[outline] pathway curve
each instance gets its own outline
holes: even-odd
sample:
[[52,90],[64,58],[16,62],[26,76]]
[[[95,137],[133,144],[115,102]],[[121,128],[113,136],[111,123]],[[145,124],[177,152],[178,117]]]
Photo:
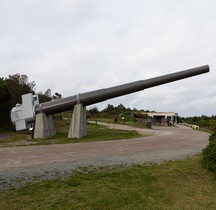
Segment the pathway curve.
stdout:
[[198,153],[208,144],[208,134],[204,132],[194,130],[185,126],[171,127],[158,127],[151,130],[138,128],[133,128],[125,125],[109,124],[109,127],[118,129],[135,130],[141,133],[155,135],[131,139],[95,142],[79,143],[39,146],[27,146],[0,148],[0,189],[4,189],[9,186],[18,187],[32,180],[45,179],[70,174],[73,170],[83,166],[92,166],[96,167],[101,166],[111,166],[119,164],[143,164],[151,162],[159,162],[167,160],[174,160]]

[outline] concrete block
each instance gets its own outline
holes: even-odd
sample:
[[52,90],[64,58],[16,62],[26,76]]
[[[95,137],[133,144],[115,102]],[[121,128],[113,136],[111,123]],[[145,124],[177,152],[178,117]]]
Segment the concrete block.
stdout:
[[52,117],[51,115],[47,116],[43,113],[40,113],[36,115],[35,125],[34,132],[34,138],[40,138],[42,139],[50,137],[55,135],[56,133],[56,132]]
[[85,108],[82,104],[78,104],[74,106],[73,115],[72,113],[72,118],[69,130],[68,137],[69,138],[78,138],[76,139],[82,138],[82,137],[87,135],[86,117],[86,106]]

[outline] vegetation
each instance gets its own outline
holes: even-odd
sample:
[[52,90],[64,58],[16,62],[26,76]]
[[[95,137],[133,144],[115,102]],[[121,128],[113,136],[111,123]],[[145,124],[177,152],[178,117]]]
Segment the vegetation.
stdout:
[[201,130],[203,130],[208,132],[211,134],[209,138],[209,143],[206,148],[204,148],[202,152],[203,156],[203,161],[202,159],[203,166],[216,175],[216,115],[214,116],[208,117],[204,115],[200,116],[202,117],[194,117],[182,118],[181,120],[188,123],[189,124],[194,124],[200,126]]
[[48,138],[49,139],[36,139],[33,141],[37,141],[39,145],[40,144],[51,144],[56,143],[60,144],[65,143],[76,143],[83,142],[102,141],[111,140],[126,139],[138,137],[143,136],[135,131],[118,130],[114,129],[110,129],[105,126],[101,125],[89,124],[87,126],[87,136],[84,137],[80,139],[68,139],[67,137],[68,133],[68,129],[66,132],[58,132],[56,136]]
[[98,121],[112,123],[117,123],[124,124],[137,127],[146,127],[146,121],[144,121],[148,118],[148,114],[144,114],[144,110],[131,109],[129,108],[123,107],[125,106],[121,104],[117,106],[115,106],[108,104],[106,108],[100,111],[95,106],[87,111],[87,116],[89,120],[93,120]]
[[[0,131],[5,130],[10,130],[12,129],[12,125],[10,121],[10,112],[13,107],[18,103],[22,103],[21,98],[21,96],[28,93],[32,93],[35,94],[36,84],[34,81],[32,82],[29,81],[27,76],[25,75],[16,74],[14,75],[9,75],[8,78],[0,78]],[[44,92],[46,93],[38,92],[40,102],[44,102],[49,101],[53,99],[56,100],[60,98],[61,98],[61,94],[57,93],[55,93],[52,97],[50,88]]]
[[114,140],[123,139],[134,138],[138,137],[143,136],[135,131],[120,130],[112,129],[107,128],[106,126],[93,124],[88,124],[87,126],[87,130],[88,134],[87,136],[80,139],[69,139],[67,138],[69,125],[69,121],[67,120],[55,120],[55,121],[57,125],[57,135],[54,136],[46,139],[31,139],[31,134],[29,133],[18,134],[16,133],[11,133],[8,137],[3,140],[0,141],[0,147],[12,146],[21,145],[39,145],[58,144],[71,143],[86,142],[99,141]]
[[210,116],[211,117],[203,115],[199,117],[197,116],[192,117],[180,118],[181,122],[185,122],[189,124],[194,124],[200,126],[201,128],[205,128],[213,130],[216,130],[216,115]]
[[216,175],[216,132],[214,132],[209,138],[209,143],[205,149],[203,149],[203,164],[207,169],[211,171]]
[[172,162],[167,162],[159,165],[126,167],[120,166],[113,168],[83,168],[68,177],[61,179],[43,181],[38,183],[31,183],[20,189],[2,191],[0,194],[0,203],[1,209],[92,209],[161,209],[165,210],[172,209],[216,209],[216,202],[215,198],[216,188],[216,183],[213,181],[211,173],[203,169],[201,165],[201,156],[195,156],[185,160]]
[[34,90],[35,82],[29,83],[28,80],[27,76],[23,75],[15,74],[17,75],[9,76],[9,78],[3,79],[5,78],[0,78],[0,122],[0,128],[1,130],[10,128],[11,126],[9,117],[11,108],[17,103],[21,103],[21,95],[29,92],[33,92]]
[[[30,93],[35,93],[35,88],[36,84],[34,81],[29,83],[27,75],[14,74],[16,75],[11,75],[10,74],[8,78],[0,78],[0,130],[8,130],[12,129],[12,125],[10,121],[10,112],[13,107],[18,103],[21,103],[21,97],[23,94]],[[45,94],[44,94],[40,91],[39,96],[41,101],[46,101],[51,100],[51,98]]]

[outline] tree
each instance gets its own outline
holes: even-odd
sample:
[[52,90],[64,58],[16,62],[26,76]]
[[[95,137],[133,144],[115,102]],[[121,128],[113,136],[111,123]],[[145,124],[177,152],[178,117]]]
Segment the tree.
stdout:
[[48,89],[43,93],[40,91],[38,94],[39,98],[39,102],[42,103],[47,102],[52,100],[51,91],[50,87],[49,89]]
[[28,78],[26,75],[14,74],[16,75],[9,75],[9,78],[6,78],[6,82],[8,90],[9,90],[10,96],[10,105],[13,106],[17,103],[21,103],[21,96],[28,93],[35,93],[35,85],[36,85],[34,81],[29,83]]
[[211,119],[213,120],[210,120],[210,126],[212,130],[216,132],[216,120],[215,119]]
[[10,97],[9,91],[7,87],[6,82],[4,79],[5,78],[0,78],[0,129],[6,128],[5,127],[5,122],[8,121],[8,115],[9,103],[8,105]]
[[118,113],[123,112],[127,110],[124,106],[125,105],[119,104],[116,108],[117,112],[120,112]]
[[113,105],[108,104],[106,108],[102,110],[102,112],[108,114],[112,114],[114,110],[115,109]]
[[2,102],[6,100],[6,102],[9,98],[9,93],[6,83],[7,82],[3,79],[5,78],[0,78],[0,102]]
[[12,127],[11,126],[10,117],[10,112],[13,107],[18,103],[22,103],[21,96],[28,93],[35,93],[34,88],[35,90],[35,82],[30,82],[28,81],[28,77],[25,75],[16,74],[14,75],[9,75],[9,77],[4,79],[5,78],[0,78],[0,125],[3,129]]
[[89,109],[88,112],[91,116],[94,116],[99,113],[99,111],[97,107],[95,105],[94,107]]

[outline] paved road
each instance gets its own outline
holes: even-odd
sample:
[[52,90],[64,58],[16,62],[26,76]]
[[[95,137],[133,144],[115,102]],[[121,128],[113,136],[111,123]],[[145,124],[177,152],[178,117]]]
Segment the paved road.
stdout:
[[[107,141],[84,143],[77,143],[56,145],[40,146],[32,146],[16,147],[0,148],[0,189],[12,185],[22,185],[36,177],[41,178],[50,178],[55,177],[58,175],[67,174],[81,166],[93,166],[95,167],[103,165],[110,166],[118,164],[142,164],[152,162],[158,162],[166,160],[171,160],[180,159],[200,152],[208,144],[208,134],[203,132],[197,131],[184,126],[172,127],[159,127],[151,130],[141,129],[137,129],[126,126],[118,125],[110,125],[110,127],[132,130],[136,130],[141,133],[153,134],[150,136],[124,140]],[[16,183],[18,179],[20,183]]]

